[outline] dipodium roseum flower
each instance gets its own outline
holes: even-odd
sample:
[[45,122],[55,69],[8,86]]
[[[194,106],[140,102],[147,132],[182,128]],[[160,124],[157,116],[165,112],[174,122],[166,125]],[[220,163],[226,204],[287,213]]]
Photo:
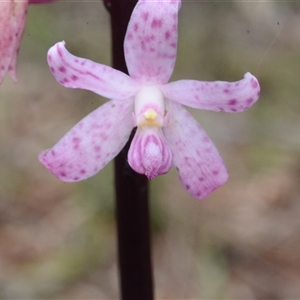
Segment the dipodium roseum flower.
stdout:
[[197,122],[182,105],[215,111],[238,112],[244,111],[254,104],[259,96],[260,89],[257,79],[249,73],[245,74],[243,79],[232,83],[219,81],[213,82],[204,82],[193,80],[181,80],[167,83],[174,69],[177,47],[177,32],[178,12],[181,4],[180,0],[151,1],[140,0],[137,4],[130,19],[124,43],[124,50],[129,76],[113,68],[74,56],[67,51],[64,42],[57,43],[48,51],[48,61],[51,71],[58,82],[68,88],[79,88],[92,91],[111,100],[92,112],[71,129],[53,148],[43,151],[39,157],[40,161],[58,178],[64,181],[71,182],[82,180],[94,175],[118,154],[128,140],[133,127],[137,127],[128,155],[128,164],[138,173],[144,174],[150,179],[168,172],[173,165],[177,168],[182,184],[191,195],[199,199],[204,198],[226,181],[228,176],[225,166],[215,146]]
[[28,3],[40,3],[51,2],[55,0],[6,0],[4,1],[0,1],[0,85],[3,80],[7,71],[10,74],[14,81],[17,81],[16,68],[17,60],[17,56],[19,49],[26,21]]

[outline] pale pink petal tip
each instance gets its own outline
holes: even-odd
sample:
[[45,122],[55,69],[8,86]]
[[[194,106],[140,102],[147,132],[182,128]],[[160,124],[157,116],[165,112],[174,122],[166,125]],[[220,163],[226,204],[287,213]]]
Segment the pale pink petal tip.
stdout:
[[112,99],[125,99],[134,95],[139,86],[135,81],[126,74],[108,66],[97,63],[90,60],[78,57],[73,55],[66,49],[64,41],[57,43],[49,49],[47,56],[48,64],[53,75],[60,84],[68,88],[78,88],[92,91],[104,97]]
[[145,174],[148,178],[148,179],[152,179],[159,175],[164,174],[168,172],[172,165],[172,156],[171,152],[163,135],[160,129],[156,128],[151,128],[138,128],[136,133],[131,144],[128,154],[128,162],[132,169],[141,174]]
[[235,113],[244,111],[251,107],[258,99],[260,95],[260,87],[257,79],[251,73],[246,73],[243,79],[235,82],[217,81],[211,82],[192,80],[181,80],[169,83],[161,87],[162,92],[167,99],[195,108],[200,109],[210,110],[218,112],[222,111],[227,112]]

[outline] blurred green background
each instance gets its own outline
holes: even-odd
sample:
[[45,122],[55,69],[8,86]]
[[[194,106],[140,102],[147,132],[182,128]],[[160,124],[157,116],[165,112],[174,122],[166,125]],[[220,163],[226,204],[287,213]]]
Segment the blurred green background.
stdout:
[[[262,88],[261,97],[254,107],[243,113],[235,114],[190,110],[217,146],[229,170],[230,181],[203,201],[193,200],[180,184],[175,170],[151,181],[151,194],[155,288],[157,299],[300,299],[300,61],[300,2],[248,1],[183,1],[180,13],[178,58],[172,79],[224,80],[237,81],[248,71],[257,76]],[[109,17],[101,1],[88,2],[58,1],[52,4],[31,5],[18,61],[18,83],[14,84],[8,75],[0,89],[0,299],[118,299],[118,277],[116,259],[116,238],[112,163],[94,177],[79,183],[63,183],[52,176],[37,160],[38,152],[50,147],[84,116],[106,101],[88,91],[67,89],[59,85],[52,76],[46,63],[46,51],[57,42],[65,39],[69,51],[76,55],[110,65],[111,55]]]

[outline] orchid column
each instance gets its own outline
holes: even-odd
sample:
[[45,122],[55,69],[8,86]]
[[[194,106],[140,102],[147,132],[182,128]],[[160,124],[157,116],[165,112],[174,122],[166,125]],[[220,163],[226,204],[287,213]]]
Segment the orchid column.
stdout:
[[[116,208],[118,239],[119,271],[120,276],[121,294],[122,299],[126,299],[130,300],[137,299],[153,300],[153,289],[152,278],[149,216],[148,181],[147,177],[133,171],[128,164],[127,160],[128,152],[134,132],[124,148],[115,159],[115,180],[116,202]],[[128,72],[124,56],[123,45],[129,19],[137,1],[138,0],[127,1],[113,0],[109,9],[111,16],[112,38],[113,67],[127,74]]]

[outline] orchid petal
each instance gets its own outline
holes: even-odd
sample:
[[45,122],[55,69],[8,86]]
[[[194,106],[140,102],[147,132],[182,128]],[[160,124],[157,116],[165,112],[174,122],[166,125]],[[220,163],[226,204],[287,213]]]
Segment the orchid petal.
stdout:
[[179,104],[170,101],[166,101],[166,108],[169,114],[170,118],[169,124],[163,128],[163,132],[173,155],[173,163],[178,169],[180,181],[189,193],[194,197],[199,199],[203,199],[220,186],[226,182],[228,175],[223,162],[217,150],[212,142],[194,118]]
[[76,125],[52,148],[44,151],[40,154],[39,159],[52,174],[63,181],[70,182],[83,180],[94,175],[119,153],[128,140],[133,127],[131,119],[131,115],[133,108],[133,99],[126,99],[126,101],[111,100],[94,111],[87,116]]
[[175,63],[177,50],[177,34],[178,12],[181,4],[181,0],[148,1],[144,0],[140,0],[135,7],[132,13],[128,26],[124,42],[124,48],[125,58],[128,70],[131,77],[141,83],[162,84],[167,83],[173,71]]
[[241,112],[249,108],[258,100],[260,93],[260,87],[256,78],[249,73],[246,73],[243,79],[239,81],[230,83],[230,82],[217,81],[213,82],[204,82],[192,80],[181,80],[161,86],[161,89],[165,97],[170,100],[195,108],[215,111],[236,112]]
[[77,57],[68,52],[65,46],[65,42],[59,42],[49,49],[47,58],[50,69],[56,80],[65,87],[72,88],[79,88],[92,91],[104,97],[116,99],[125,99],[133,96],[136,92],[139,86],[135,81],[125,74],[108,66],[96,63],[90,60]]
[[17,56],[21,40],[25,25],[27,11],[28,1],[18,1],[10,0],[0,2],[0,83],[2,82],[6,72],[9,72],[14,81],[17,81],[16,68]]
[[162,133],[160,128],[154,127],[138,127],[131,144],[128,154],[128,162],[132,169],[141,174],[145,174],[148,178],[148,179],[152,179],[159,175],[164,174],[168,172],[172,165],[172,154],[164,137]]

